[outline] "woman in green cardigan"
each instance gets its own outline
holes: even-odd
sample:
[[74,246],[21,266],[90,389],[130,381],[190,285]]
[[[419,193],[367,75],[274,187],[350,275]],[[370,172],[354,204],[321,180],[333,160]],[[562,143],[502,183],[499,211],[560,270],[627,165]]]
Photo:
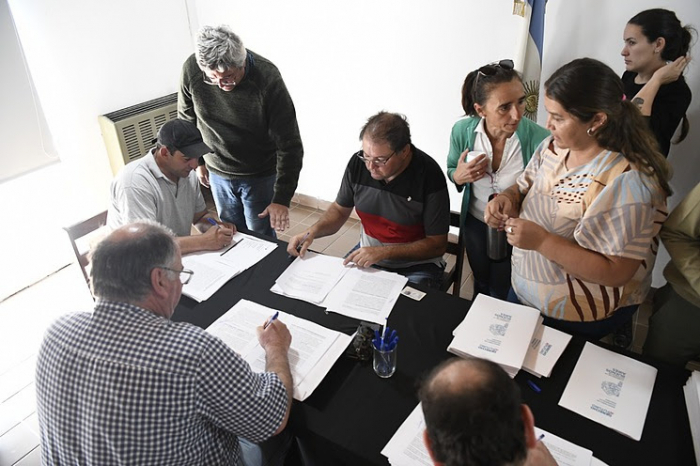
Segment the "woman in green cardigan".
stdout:
[[457,121],[452,129],[447,165],[447,176],[463,194],[461,213],[461,228],[468,259],[474,275],[474,298],[479,292],[505,300],[511,283],[510,245],[507,258],[498,262],[488,259],[486,244],[487,226],[484,222],[484,210],[490,196],[511,186],[523,171],[536,148],[550,132],[523,116],[526,102],[526,96],[521,76],[514,69],[513,60],[503,60],[472,71],[466,76],[462,89],[462,106],[468,118]]

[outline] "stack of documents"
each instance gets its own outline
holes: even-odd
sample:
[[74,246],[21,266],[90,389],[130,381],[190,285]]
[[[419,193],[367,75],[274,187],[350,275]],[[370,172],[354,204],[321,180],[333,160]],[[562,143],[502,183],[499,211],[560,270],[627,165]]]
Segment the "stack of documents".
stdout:
[[615,430],[635,440],[640,441],[656,377],[657,371],[654,367],[599,347],[590,343],[586,343],[567,385],[560,400],[559,405],[583,416]]
[[700,464],[700,372],[694,370],[684,387],[684,392],[689,418],[695,453],[696,461]]
[[550,376],[554,366],[566,348],[571,339],[571,335],[565,333],[542,324],[541,319],[533,335],[524,360],[522,368],[533,375],[540,377],[548,377]]
[[500,365],[511,377],[515,376],[522,366],[536,328],[540,319],[539,310],[525,306],[502,301],[482,294],[478,294],[465,318],[453,332],[454,337],[447,350],[462,357],[476,357],[490,360]]
[[407,278],[399,274],[371,268],[360,268],[353,266],[344,266],[342,258],[326,256],[308,251],[304,258],[297,258],[280,276],[270,291],[286,296],[302,300],[325,308],[330,312],[334,312],[365,321],[384,324],[395,304],[401,291],[407,282]]
[[[429,466],[433,464],[423,440],[423,433],[426,427],[420,402],[382,450],[381,454],[388,458],[389,463],[393,466]],[[605,466],[602,462],[592,456],[592,452],[555,435],[535,427],[536,438],[542,437],[542,441],[548,449],[559,466]]]
[[[289,358],[294,386],[294,398],[302,402],[314,391],[349,344],[353,337],[326,328],[314,323],[280,311],[278,320],[284,323],[290,331],[292,338],[289,354]],[[274,314],[276,310],[242,299],[208,328],[208,332],[218,337],[247,361],[255,372],[265,372],[265,353],[258,341],[256,329]]]
[[188,254],[182,258],[183,267],[195,271],[188,284],[183,285],[182,293],[198,302],[204,301],[210,297],[232,278],[241,273],[264,258],[277,247],[276,243],[263,240],[238,232],[233,237],[232,246],[222,251],[211,251]]

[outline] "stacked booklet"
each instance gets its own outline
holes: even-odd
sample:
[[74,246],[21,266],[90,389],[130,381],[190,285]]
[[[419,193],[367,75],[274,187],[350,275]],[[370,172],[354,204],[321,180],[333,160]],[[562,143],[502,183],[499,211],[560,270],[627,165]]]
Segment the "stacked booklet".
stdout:
[[[465,318],[453,332],[454,338],[446,350],[462,357],[476,357],[490,360],[498,364],[512,377],[521,369],[536,329],[541,321],[539,310],[533,308],[503,301],[479,293]],[[543,368],[543,373],[548,370]]]
[[700,463],[700,372],[694,370],[683,388],[690,422],[691,432],[693,440],[695,454],[697,463]]
[[247,361],[255,372],[265,372],[265,352],[258,342],[256,329],[278,312],[278,320],[286,325],[293,338],[288,352],[294,387],[294,398],[301,401],[311,395],[349,344],[352,337],[286,313],[246,300],[241,300],[209,327],[206,331],[218,337]]

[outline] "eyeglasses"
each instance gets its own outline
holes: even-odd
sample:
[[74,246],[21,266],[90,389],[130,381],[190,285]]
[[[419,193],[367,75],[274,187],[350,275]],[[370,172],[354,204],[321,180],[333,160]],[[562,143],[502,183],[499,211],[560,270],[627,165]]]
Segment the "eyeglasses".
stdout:
[[205,84],[216,86],[236,86],[238,83],[233,76],[228,76],[220,78],[214,78],[209,76],[202,70],[203,75],[203,79]]
[[477,70],[477,75],[474,81],[473,89],[472,94],[476,92],[478,82],[481,75],[488,76],[493,76],[497,73],[499,68],[510,71],[514,69],[514,64],[513,60],[509,59],[506,59],[483,66]]
[[383,166],[387,164],[391,157],[396,154],[396,150],[387,156],[381,157],[370,158],[366,158],[363,150],[361,150],[354,154],[354,155],[362,160],[365,164],[370,163],[376,166]]
[[188,284],[191,279],[194,273],[194,271],[187,269],[183,268],[182,270],[178,270],[166,267],[159,267],[162,268],[162,269],[177,273],[179,274],[179,278],[182,284]]

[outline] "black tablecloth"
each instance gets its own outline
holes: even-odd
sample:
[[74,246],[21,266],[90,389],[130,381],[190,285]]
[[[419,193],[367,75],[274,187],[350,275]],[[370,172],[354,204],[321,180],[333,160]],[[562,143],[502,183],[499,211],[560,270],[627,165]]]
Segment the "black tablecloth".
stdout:
[[[389,326],[396,329],[399,336],[397,372],[389,379],[382,379],[374,374],[371,363],[342,356],[312,395],[303,402],[294,402],[289,425],[309,463],[320,465],[340,465],[389,464],[380,452],[417,403],[417,383],[424,374],[441,361],[451,356],[446,349],[452,337],[451,332],[465,316],[471,302],[440,292],[423,289],[428,293],[420,303],[401,295],[389,318]],[[596,456],[611,466],[652,464],[675,465],[695,464],[692,442],[682,387],[689,375],[686,371],[651,362],[659,370],[641,442],[637,442],[557,405],[585,342],[574,337],[554,370],[551,378],[538,379],[522,371],[515,379],[521,388],[524,399],[534,413],[537,426],[592,450]],[[317,306],[277,295],[269,291],[275,280],[291,262],[285,250],[286,243],[280,242],[280,246],[258,264],[232,280],[207,301],[199,304],[183,296],[172,319],[184,321],[206,328],[242,298],[308,319],[329,328],[350,334],[356,330],[359,321],[333,313],[327,314]],[[537,394],[528,387],[527,379],[535,381],[542,390]],[[651,363],[638,355],[624,353],[633,358]]]

